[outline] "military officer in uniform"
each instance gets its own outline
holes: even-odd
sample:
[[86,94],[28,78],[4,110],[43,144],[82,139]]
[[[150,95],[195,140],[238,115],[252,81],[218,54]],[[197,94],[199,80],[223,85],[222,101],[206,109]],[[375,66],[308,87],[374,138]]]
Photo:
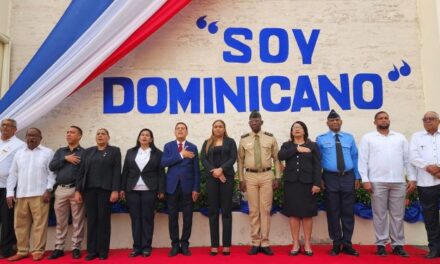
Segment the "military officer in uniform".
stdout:
[[[252,131],[242,136],[239,144],[238,157],[238,170],[240,182],[240,190],[247,193],[247,198],[249,206],[249,214],[251,230],[252,246],[248,253],[250,255],[254,255],[260,252],[269,256],[273,255],[269,242],[270,218],[270,214],[273,198],[273,189],[278,188],[280,180],[280,163],[277,156],[279,150],[277,142],[274,136],[270,133],[260,130],[263,123],[260,113],[254,110],[250,115],[249,120],[249,125]],[[275,177],[272,171],[273,163],[275,167]]]
[[358,151],[353,137],[351,134],[341,131],[342,121],[339,115],[332,109],[327,118],[328,132],[317,137],[316,142],[320,148],[322,161],[321,162],[323,170],[322,178],[324,183],[323,187],[325,190],[325,203],[327,215],[329,236],[333,242],[333,246],[329,254],[333,256],[342,252],[349,255],[358,256],[359,254],[352,246],[351,240],[354,228],[354,206],[356,195],[355,189],[359,188],[359,182],[360,176],[357,168],[358,160]]

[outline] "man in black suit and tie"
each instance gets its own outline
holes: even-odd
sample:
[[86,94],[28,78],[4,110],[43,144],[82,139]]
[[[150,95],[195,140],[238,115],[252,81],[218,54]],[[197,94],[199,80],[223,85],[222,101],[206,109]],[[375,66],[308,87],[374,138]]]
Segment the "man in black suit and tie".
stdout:
[[[190,256],[189,243],[189,239],[191,234],[192,222],[192,215],[193,203],[197,200],[200,190],[200,173],[197,146],[185,140],[188,134],[188,129],[186,124],[182,122],[178,122],[175,127],[175,133],[176,139],[166,144],[164,148],[161,165],[164,167],[168,167],[166,179],[166,187],[169,222],[169,230],[172,247],[169,256],[175,256],[180,252],[186,256]],[[178,220],[179,204],[183,214],[183,229],[181,238],[179,241],[179,229]]]

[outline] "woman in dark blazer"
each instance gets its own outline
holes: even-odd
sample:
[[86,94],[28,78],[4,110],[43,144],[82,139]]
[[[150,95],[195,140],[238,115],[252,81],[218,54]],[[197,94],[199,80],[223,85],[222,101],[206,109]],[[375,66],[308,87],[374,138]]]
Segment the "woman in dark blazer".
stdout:
[[82,202],[82,197],[84,196],[87,218],[87,249],[88,255],[84,258],[88,261],[96,258],[107,259],[109,250],[111,225],[111,214],[112,204],[118,200],[118,193],[120,189],[121,173],[121,155],[119,147],[109,146],[109,141],[110,137],[107,129],[102,128],[97,130],[96,137],[97,146],[86,149],[82,160],[81,161],[80,172],[76,185],[77,190],[75,197],[78,202]]
[[316,194],[320,192],[321,174],[321,167],[319,147],[313,142],[309,140],[307,127],[302,121],[297,121],[291,126],[290,135],[291,139],[283,144],[278,154],[278,158],[286,162],[283,176],[284,184],[284,200],[282,213],[290,218],[290,225],[293,244],[290,254],[294,256],[300,252],[299,235],[300,226],[302,222],[304,234],[304,254],[311,257],[313,254],[311,247],[312,217],[317,215],[317,205]]
[[223,255],[230,255],[230,251],[232,230],[232,215],[231,211],[235,172],[233,166],[236,161],[237,155],[237,149],[235,141],[227,135],[225,122],[221,120],[216,120],[212,125],[212,132],[211,137],[204,142],[201,152],[201,160],[204,167],[208,197],[210,230],[211,240],[211,255],[217,255],[219,244],[219,206],[221,209],[222,214],[223,236]]
[[122,199],[126,198],[131,220],[132,226],[133,248],[130,257],[135,257],[142,254],[145,257],[151,256],[152,247],[152,241],[154,226],[154,213],[156,205],[156,198],[163,199],[165,186],[165,176],[163,167],[160,165],[162,156],[162,152],[155,147],[153,132],[149,129],[145,128],[140,131],[136,142],[136,146],[128,150],[125,159],[122,175],[121,190],[120,195]]

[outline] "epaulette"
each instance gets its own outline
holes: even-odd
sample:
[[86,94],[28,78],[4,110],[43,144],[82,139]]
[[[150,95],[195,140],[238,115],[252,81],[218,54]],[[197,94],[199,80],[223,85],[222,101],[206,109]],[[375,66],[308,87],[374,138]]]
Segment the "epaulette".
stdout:
[[241,138],[244,138],[249,136],[251,134],[249,133],[242,135]]
[[268,132],[264,132],[265,135],[273,137],[273,134],[272,134]]

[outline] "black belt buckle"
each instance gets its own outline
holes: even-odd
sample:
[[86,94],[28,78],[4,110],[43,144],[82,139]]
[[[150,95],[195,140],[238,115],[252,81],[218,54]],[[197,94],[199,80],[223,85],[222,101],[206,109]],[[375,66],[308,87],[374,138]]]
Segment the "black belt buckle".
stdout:
[[67,188],[71,188],[75,187],[75,184],[73,183],[69,184],[59,184],[60,187]]
[[249,172],[258,173],[265,172],[271,170],[271,169],[269,166],[268,168],[258,169],[254,169],[246,168],[246,171]]

